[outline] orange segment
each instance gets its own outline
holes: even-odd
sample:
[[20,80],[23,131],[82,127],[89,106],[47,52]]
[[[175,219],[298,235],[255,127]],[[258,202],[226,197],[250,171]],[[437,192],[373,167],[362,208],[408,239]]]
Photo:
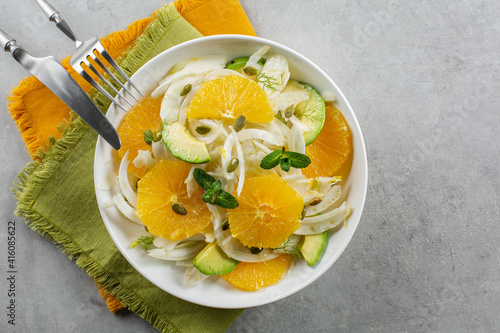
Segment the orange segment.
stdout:
[[322,130],[316,139],[310,145],[306,147],[306,154],[311,160],[311,164],[306,168],[301,170],[306,177],[312,178],[320,176],[333,176],[349,158],[352,153],[352,137],[348,126],[340,111],[331,105],[327,105],[325,111],[325,122]]
[[187,111],[188,118],[236,119],[239,115],[244,115],[248,121],[264,123],[272,121],[274,116],[265,94],[263,90],[256,82],[237,75],[231,75],[203,83],[193,98]]
[[144,132],[149,129],[158,133],[161,128],[160,107],[161,109],[161,98],[156,100],[152,98],[147,98],[138,104],[129,111],[120,125],[117,130],[121,140],[122,145],[118,153],[121,159],[125,155],[127,151],[130,151],[128,158],[130,161],[128,171],[140,178],[149,170],[145,166],[139,169],[134,166],[132,162],[137,156],[139,150],[151,151],[151,146],[147,145],[144,140]]
[[269,174],[267,175],[251,178],[246,180],[240,196],[237,198],[239,205],[236,209],[228,210],[228,219],[232,235],[248,247],[269,248],[275,248],[281,246],[283,242],[296,230],[300,227],[300,223],[301,213],[303,209],[303,198],[281,178],[275,174]]
[[249,291],[257,290],[277,283],[282,279],[291,260],[291,257],[287,255],[282,255],[278,257],[267,261],[251,263],[249,262],[240,262],[232,272],[222,275],[223,278],[237,288]]
[[[188,175],[191,167],[188,163],[177,161],[161,160],[148,172],[144,175],[138,183],[138,193],[137,212],[141,219],[152,234],[173,240],[180,240],[191,236],[202,231],[211,224],[211,215],[206,205],[201,198],[204,191],[198,187],[191,197],[188,197],[186,184],[184,182]],[[173,211],[172,206],[175,203],[181,204],[187,211],[187,215],[179,215]]]

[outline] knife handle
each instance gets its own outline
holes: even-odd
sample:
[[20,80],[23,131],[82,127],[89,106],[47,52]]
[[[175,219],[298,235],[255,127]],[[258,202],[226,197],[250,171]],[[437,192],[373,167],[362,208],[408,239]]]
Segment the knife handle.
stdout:
[[50,21],[54,22],[58,28],[60,30],[74,42],[78,46],[82,43],[76,36],[65,20],[61,18],[60,13],[50,4],[44,0],[35,0],[42,10],[46,15]]
[[0,28],[0,44],[4,50],[4,51],[9,52],[11,52],[11,48],[16,46],[16,41],[2,30]]

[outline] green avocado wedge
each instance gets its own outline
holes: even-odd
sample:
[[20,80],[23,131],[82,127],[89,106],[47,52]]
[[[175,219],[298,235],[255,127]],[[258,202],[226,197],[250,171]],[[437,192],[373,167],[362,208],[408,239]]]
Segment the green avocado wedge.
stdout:
[[300,247],[300,251],[302,255],[306,261],[309,266],[313,266],[320,258],[324,250],[325,246],[327,242],[327,231],[319,234],[312,235],[308,235],[304,236],[304,241]]
[[173,156],[186,162],[194,164],[200,164],[208,162],[211,160],[205,142],[195,139],[184,124],[178,122],[174,122],[170,124],[163,123],[162,130],[162,138],[166,146]]
[[240,73],[242,73],[243,70],[246,64],[249,59],[249,57],[240,57],[234,59],[228,63],[227,63],[225,67],[226,69],[230,69],[236,71]]
[[325,105],[324,101],[317,91],[311,86],[305,83],[294,83],[296,89],[305,89],[311,94],[309,99],[298,104],[295,109],[295,114],[300,121],[309,126],[310,130],[303,134],[306,146],[312,143],[320,133],[323,127],[325,119]]
[[239,262],[239,261],[229,258],[222,250],[218,245],[216,241],[209,244],[193,259],[193,265],[202,273],[206,275],[219,275],[226,274],[234,270]]

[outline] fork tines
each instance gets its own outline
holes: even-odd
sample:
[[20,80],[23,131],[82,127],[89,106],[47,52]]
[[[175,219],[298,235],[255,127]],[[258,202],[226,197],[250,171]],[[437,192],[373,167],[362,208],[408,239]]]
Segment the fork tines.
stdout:
[[[101,56],[115,69],[117,74],[122,77],[124,82],[126,82],[138,92],[142,97],[143,94],[113,59],[96,37],[92,44],[92,48],[84,47],[85,51],[80,53],[76,53],[71,57],[70,62],[71,66],[88,82],[97,90],[123,110],[126,111],[125,107],[89,75],[88,69],[99,78],[103,85],[107,85],[113,92],[131,106],[133,105],[124,95],[128,93],[136,102],[138,100],[124,83],[114,74],[113,74],[99,58]],[[96,67],[100,67],[116,84],[116,87],[113,83],[109,81],[100,73]],[[123,88],[123,94],[115,87]]]

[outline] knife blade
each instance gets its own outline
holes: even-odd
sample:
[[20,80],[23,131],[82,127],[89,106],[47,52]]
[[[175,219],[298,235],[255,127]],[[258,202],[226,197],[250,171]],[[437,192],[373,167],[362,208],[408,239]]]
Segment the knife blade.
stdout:
[[17,42],[0,29],[0,43],[6,52],[10,52],[16,61],[17,61],[27,70],[38,79],[77,114],[105,140],[116,150],[120,149],[121,145],[120,139],[117,131],[101,111],[92,101],[82,88],[76,82],[64,68],[53,56],[49,56],[41,58],[34,57],[21,47],[17,45]]

